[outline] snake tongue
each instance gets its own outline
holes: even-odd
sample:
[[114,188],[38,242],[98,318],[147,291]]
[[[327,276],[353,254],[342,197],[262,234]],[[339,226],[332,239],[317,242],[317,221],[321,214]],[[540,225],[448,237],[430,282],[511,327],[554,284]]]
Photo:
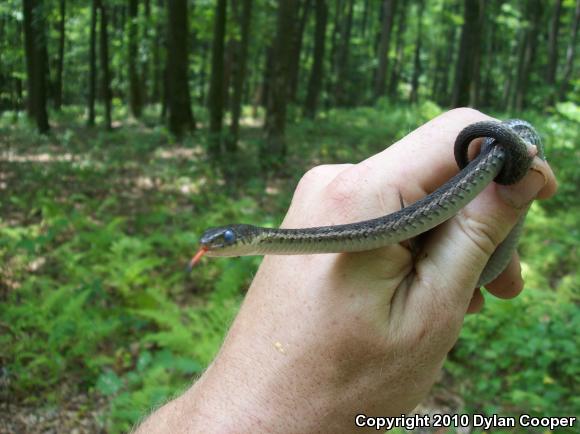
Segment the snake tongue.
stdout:
[[198,251],[192,258],[187,269],[189,273],[192,269],[201,259],[208,250],[208,248],[203,246]]

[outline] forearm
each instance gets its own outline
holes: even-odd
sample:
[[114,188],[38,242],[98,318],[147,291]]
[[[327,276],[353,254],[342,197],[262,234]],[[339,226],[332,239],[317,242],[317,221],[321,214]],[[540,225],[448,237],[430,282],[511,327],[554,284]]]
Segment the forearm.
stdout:
[[[331,288],[326,285],[316,287],[313,283],[287,290],[294,294],[283,301],[276,299],[269,278],[274,270],[281,271],[279,262],[289,258],[269,258],[265,259],[219,354],[203,376],[183,395],[158,410],[138,429],[140,433],[200,432],[209,433],[248,432],[292,433],[299,432],[351,432],[354,428],[354,419],[357,413],[364,412],[384,415],[391,412],[395,415],[414,407],[417,396],[424,393],[425,385],[409,398],[408,390],[393,400],[392,408],[375,408],[374,400],[384,383],[375,379],[385,367],[396,362],[396,355],[404,349],[394,350],[385,339],[385,334],[379,323],[373,324],[365,319],[364,313],[374,302],[371,296],[365,305],[353,306],[360,314],[358,319],[346,321],[338,299],[328,292]],[[316,268],[321,271],[321,276],[312,276],[315,281],[332,269],[327,258],[319,256],[309,260],[320,261]],[[312,313],[309,324],[296,321],[296,311],[306,309]],[[326,338],[322,344],[316,330],[325,330]],[[358,334],[361,326],[366,331]],[[301,262],[306,258],[293,258]],[[293,279],[281,279],[288,282]]]
[[[404,245],[397,244],[370,251],[346,254],[271,256],[265,258],[218,356],[197,383],[182,396],[159,409],[137,431],[149,433],[202,432],[206,433],[251,432],[285,433],[290,432],[353,432],[357,413],[394,417],[413,409],[430,390],[446,355],[457,339],[465,314],[479,310],[484,302],[480,290],[472,288],[494,249],[504,239],[526,207],[519,208],[537,195],[546,198],[555,193],[556,182],[547,164],[538,161],[538,166],[511,190],[518,200],[506,200],[495,186],[489,186],[453,218],[420,238],[414,254]],[[359,221],[399,211],[401,195],[409,204],[420,199],[458,172],[450,151],[454,139],[465,125],[488,118],[476,111],[463,109],[449,112],[432,121],[384,151],[356,165],[321,166],[307,173],[299,184],[283,226],[294,228],[330,225]],[[523,288],[516,255],[510,266],[486,288],[499,297],[511,298]]]

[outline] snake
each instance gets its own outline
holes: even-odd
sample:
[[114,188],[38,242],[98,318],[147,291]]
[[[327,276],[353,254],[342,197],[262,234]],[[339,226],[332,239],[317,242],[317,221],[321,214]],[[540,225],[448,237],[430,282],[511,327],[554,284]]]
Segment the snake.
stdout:
[[[367,251],[403,242],[434,228],[453,217],[493,181],[505,185],[514,184],[523,178],[530,168],[535,155],[545,160],[544,149],[540,136],[531,124],[518,118],[501,122],[489,120],[472,123],[459,132],[454,145],[454,156],[460,171],[438,188],[421,199],[392,213],[377,218],[345,224],[304,228],[270,228],[244,224],[234,224],[206,229],[200,239],[200,248],[190,261],[190,268],[199,262],[202,256],[221,257],[260,255],[300,255]],[[527,209],[504,240],[497,246],[480,275],[477,286],[484,286],[496,278],[507,266],[518,243],[526,215]],[[477,138],[483,138],[479,154],[469,162],[468,154],[470,143]]]

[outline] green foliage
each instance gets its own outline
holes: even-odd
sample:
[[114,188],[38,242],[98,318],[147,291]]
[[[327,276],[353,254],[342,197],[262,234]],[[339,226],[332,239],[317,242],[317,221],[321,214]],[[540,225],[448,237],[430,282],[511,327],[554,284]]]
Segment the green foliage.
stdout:
[[527,113],[524,117],[538,127],[546,146],[547,156],[559,180],[559,192],[551,201],[535,203],[529,212],[520,248],[523,272],[526,280],[526,288],[522,296],[510,301],[500,301],[487,296],[485,314],[468,317],[459,342],[454,351],[448,367],[460,383],[460,390],[471,410],[479,412],[510,414],[528,413],[541,414],[577,414],[580,403],[580,371],[577,361],[580,356],[580,343],[577,332],[580,325],[580,312],[577,306],[580,301],[580,287],[578,247],[580,243],[580,232],[577,224],[580,213],[578,168],[578,121],[570,116],[578,109],[573,105],[559,106],[555,116],[543,118],[534,113]]
[[420,125],[441,113],[442,109],[432,102],[428,101],[420,104],[416,107],[402,107],[386,99],[381,99],[378,103],[376,108],[368,107],[361,107],[349,110],[333,109],[320,115],[316,121],[304,120],[290,127],[289,136],[292,142],[292,151],[296,150],[298,155],[313,154],[317,161],[324,162],[345,162],[359,159],[378,152],[415,129]]
[[0,305],[0,358],[10,380],[10,396],[20,401],[36,401],[36,405],[64,401],[72,393],[93,393],[105,396],[108,402],[106,425],[111,432],[124,432],[141,416],[191,382],[213,358],[237,310],[241,295],[257,265],[257,259],[212,262],[195,270],[191,278],[184,273],[185,264],[204,228],[231,220],[259,221],[257,204],[250,196],[233,201],[220,191],[219,178],[196,155],[196,142],[161,148],[167,136],[163,131],[142,133],[128,130],[92,134],[68,128],[50,138],[42,138],[26,128],[9,128],[10,118],[1,131],[7,155],[18,155],[20,160],[7,163],[11,196],[0,205],[0,260],[2,301]]
[[[10,395],[14,400],[33,402],[38,405],[62,403],[75,393],[89,394],[107,405],[101,419],[109,432],[124,432],[147,413],[189,386],[215,356],[259,262],[260,258],[211,259],[186,276],[183,269],[197,242],[197,237],[206,227],[237,221],[278,227],[297,180],[312,164],[359,161],[400,138],[442,110],[431,102],[405,108],[381,99],[377,108],[335,109],[322,113],[316,122],[304,121],[288,126],[289,158],[286,178],[262,178],[256,148],[261,135],[250,127],[242,132],[242,158],[231,163],[243,174],[236,189],[228,192],[218,169],[208,167],[197,135],[181,143],[172,142],[164,129],[132,125],[110,132],[84,131],[73,126],[83,111],[69,107],[57,117],[64,127],[47,138],[32,132],[25,121],[6,114],[0,120],[0,140],[5,151],[0,182],[7,182],[10,195],[0,203],[0,361],[7,371]],[[561,105],[550,116],[528,113],[522,116],[537,126],[546,142],[548,156],[561,184],[555,199],[532,206],[521,245],[522,262],[529,287],[521,297],[509,302],[489,299],[486,313],[469,318],[449,367],[470,408],[479,411],[558,413],[578,409],[578,312],[579,290],[578,227],[578,132],[575,106]]]
[[457,379],[461,379],[460,390],[469,409],[477,412],[509,414],[529,413],[543,415],[577,414],[580,403],[580,367],[577,362],[580,357],[580,343],[577,332],[580,326],[580,312],[575,304],[568,299],[566,295],[529,288],[523,295],[511,301],[499,300],[487,296],[488,310],[483,314],[466,318],[466,325],[447,365]]

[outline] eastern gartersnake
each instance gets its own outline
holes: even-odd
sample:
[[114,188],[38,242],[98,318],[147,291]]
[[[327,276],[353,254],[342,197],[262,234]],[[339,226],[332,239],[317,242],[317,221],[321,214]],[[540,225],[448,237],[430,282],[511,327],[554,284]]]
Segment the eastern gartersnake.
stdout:
[[[347,224],[297,229],[274,229],[242,224],[235,224],[209,229],[200,237],[201,248],[191,261],[192,266],[204,255],[213,256],[238,256],[275,254],[284,255],[351,252],[371,250],[412,238],[431,229],[452,217],[478,194],[493,180],[502,184],[513,184],[524,177],[531,165],[533,155],[530,151],[531,145],[535,145],[539,158],[544,158],[543,148],[540,137],[529,123],[519,120],[510,120],[505,122],[485,121],[472,124],[461,131],[455,142],[454,153],[460,172],[435,191],[414,203],[398,211],[379,218]],[[489,283],[505,269],[517,244],[525,216],[524,214],[505,240],[500,244],[488,262],[479,279],[478,286]],[[478,156],[468,163],[468,146],[474,138],[485,138]]]

